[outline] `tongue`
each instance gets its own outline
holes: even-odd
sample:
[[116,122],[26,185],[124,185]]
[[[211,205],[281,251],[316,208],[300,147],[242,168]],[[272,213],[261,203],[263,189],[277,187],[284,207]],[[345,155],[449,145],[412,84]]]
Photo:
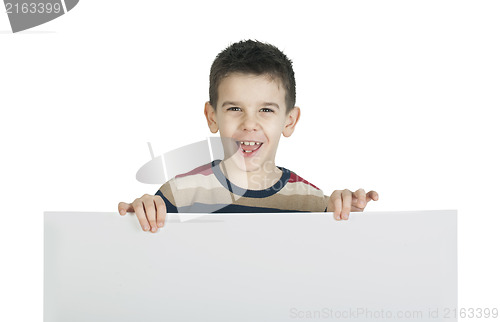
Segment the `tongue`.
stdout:
[[256,145],[258,144],[252,145],[247,145],[241,144],[241,148],[246,151],[254,151],[258,149],[262,145]]

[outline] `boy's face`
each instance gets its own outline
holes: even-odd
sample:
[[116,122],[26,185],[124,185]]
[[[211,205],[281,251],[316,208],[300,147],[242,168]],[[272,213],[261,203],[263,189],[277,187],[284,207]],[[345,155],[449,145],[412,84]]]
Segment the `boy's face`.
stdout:
[[[260,75],[233,73],[221,80],[218,90],[218,99],[216,112],[208,101],[205,105],[205,114],[212,134],[219,131],[224,146],[225,158],[233,161],[241,170],[249,172],[256,171],[274,171],[274,161],[281,133],[286,137],[291,135],[300,116],[300,110],[297,106],[287,114],[285,100],[285,90],[280,81],[276,78],[272,80],[266,75]],[[251,144],[242,144],[242,142]]]

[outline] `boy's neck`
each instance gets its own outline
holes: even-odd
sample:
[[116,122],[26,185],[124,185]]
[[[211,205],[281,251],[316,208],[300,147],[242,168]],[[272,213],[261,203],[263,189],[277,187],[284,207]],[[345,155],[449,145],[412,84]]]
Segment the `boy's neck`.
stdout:
[[272,162],[272,166],[267,165],[265,169],[261,168],[255,171],[243,171],[230,160],[226,159],[220,162],[220,168],[223,173],[230,182],[242,188],[252,190],[263,190],[272,186],[278,182],[282,175],[282,171],[275,166],[274,162]]

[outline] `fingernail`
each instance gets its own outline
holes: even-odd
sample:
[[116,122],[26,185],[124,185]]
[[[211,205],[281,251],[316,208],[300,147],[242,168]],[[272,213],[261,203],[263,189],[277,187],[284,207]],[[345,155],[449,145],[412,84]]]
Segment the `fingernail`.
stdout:
[[158,224],[159,227],[163,227],[163,223],[161,222],[159,223]]
[[125,213],[124,209],[123,211],[122,209],[120,212],[121,215],[124,215]]
[[143,228],[146,232],[149,228],[148,226],[143,226]]
[[152,230],[152,232],[156,232],[157,228],[155,227],[153,227]]
[[349,217],[349,216],[348,213],[345,217],[346,221]]

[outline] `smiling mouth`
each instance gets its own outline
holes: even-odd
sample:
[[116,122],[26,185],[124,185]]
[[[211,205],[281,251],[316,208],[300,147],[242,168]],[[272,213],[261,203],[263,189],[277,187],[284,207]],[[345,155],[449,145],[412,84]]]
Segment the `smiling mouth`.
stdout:
[[242,151],[247,154],[251,154],[256,151],[262,146],[263,142],[249,141],[237,141],[237,143]]

